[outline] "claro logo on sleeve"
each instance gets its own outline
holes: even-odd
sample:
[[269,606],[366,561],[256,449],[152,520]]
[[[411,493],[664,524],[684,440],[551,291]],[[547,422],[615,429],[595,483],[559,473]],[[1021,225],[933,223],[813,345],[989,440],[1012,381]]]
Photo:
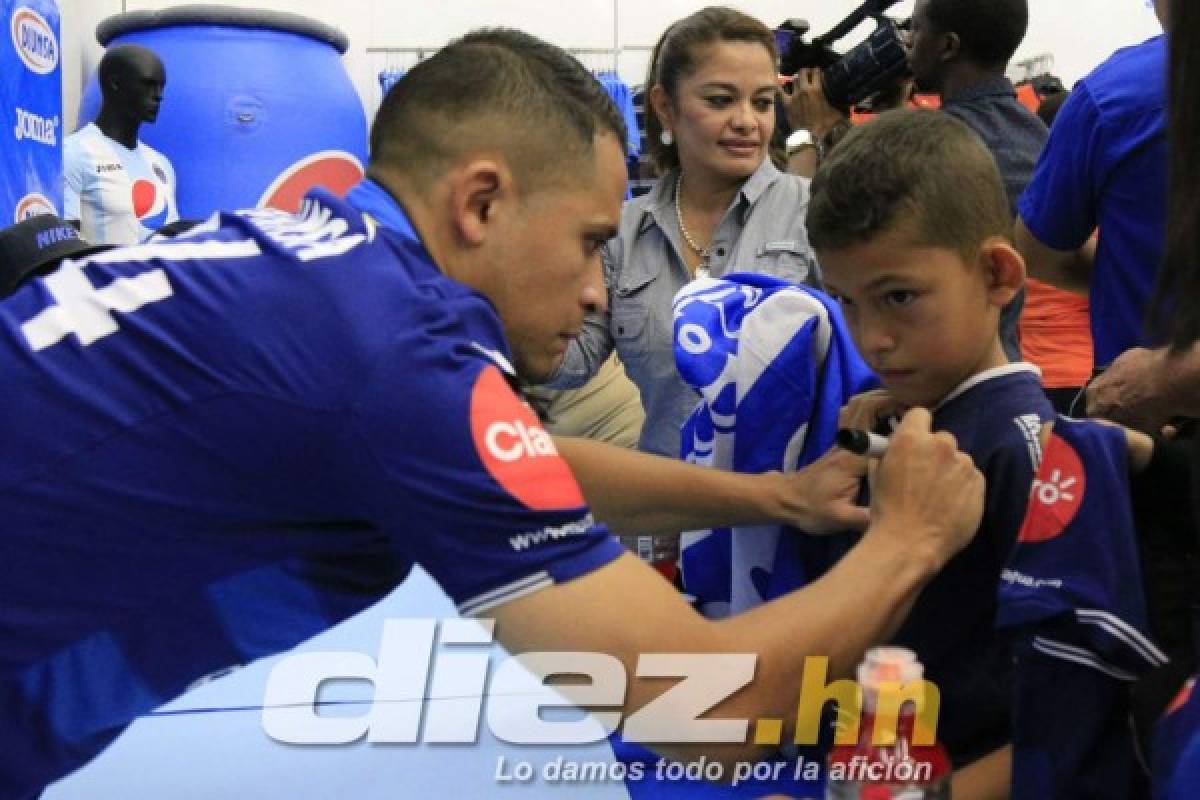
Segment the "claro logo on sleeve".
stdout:
[[487,471],[497,483],[528,508],[535,510],[553,510],[577,508],[584,505],[582,494],[570,469],[558,453],[551,438],[531,411],[515,394],[496,367],[486,366],[479,375],[472,393],[470,416],[472,438],[476,449]]

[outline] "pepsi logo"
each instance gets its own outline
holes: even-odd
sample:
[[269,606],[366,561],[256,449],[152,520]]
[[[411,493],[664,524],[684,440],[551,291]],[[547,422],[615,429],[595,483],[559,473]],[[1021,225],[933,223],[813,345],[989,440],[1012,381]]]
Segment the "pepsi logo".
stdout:
[[480,372],[472,391],[470,407],[470,429],[476,451],[488,474],[507,492],[526,507],[533,510],[560,510],[581,508],[584,504],[581,491],[566,462],[559,456],[550,436],[542,427],[531,410],[518,398],[497,368],[489,364]]
[[300,209],[303,198],[312,188],[321,187],[338,196],[342,196],[365,176],[361,162],[351,154],[344,151],[326,150],[302,158],[283,170],[262,194],[257,204],[259,208],[270,207],[290,213],[297,213]]
[[14,223],[18,223],[35,216],[46,214],[56,214],[57,212],[52,202],[42,194],[36,193],[30,193],[21,198],[16,205],[14,215]]
[[15,10],[10,19],[10,32],[15,51],[28,69],[37,74],[48,74],[54,71],[59,63],[59,45],[56,35],[46,19],[33,9],[21,6]]
[[167,223],[170,210],[167,200],[167,194],[161,186],[152,181],[140,178],[133,181],[131,188],[131,198],[134,211],[141,224],[149,230],[156,230]]
[[1072,446],[1060,437],[1052,433],[1046,446],[1043,460],[1033,483],[1026,516],[1018,537],[1018,542],[1029,543],[1044,542],[1060,536],[1075,518],[1081,508],[1086,487],[1086,476],[1082,461]]

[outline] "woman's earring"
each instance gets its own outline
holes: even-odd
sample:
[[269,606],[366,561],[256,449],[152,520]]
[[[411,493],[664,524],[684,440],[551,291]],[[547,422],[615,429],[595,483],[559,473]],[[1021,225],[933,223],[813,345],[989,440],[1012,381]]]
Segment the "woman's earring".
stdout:
[[661,143],[665,146],[671,146],[674,142],[674,138],[672,133],[668,130],[663,130],[660,136]]

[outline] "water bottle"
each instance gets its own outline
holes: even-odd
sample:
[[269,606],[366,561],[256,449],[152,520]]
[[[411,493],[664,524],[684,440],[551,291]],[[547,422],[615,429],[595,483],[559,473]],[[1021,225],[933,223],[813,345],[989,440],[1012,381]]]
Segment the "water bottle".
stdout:
[[[913,702],[903,703],[895,720],[895,730],[882,732],[886,738],[881,740],[876,734],[877,712],[895,708],[896,695],[889,699],[891,703],[880,703],[882,693],[898,691],[901,686],[918,687],[912,697],[921,704],[929,685],[923,681],[923,667],[911,650],[897,647],[880,647],[869,650],[857,673],[863,697],[858,740],[854,745],[835,745],[828,757],[826,800],[950,800],[951,765],[945,750],[938,742],[918,744],[914,741],[919,716]],[[839,709],[839,718],[852,710]],[[891,726],[892,721],[884,716],[884,724]]]

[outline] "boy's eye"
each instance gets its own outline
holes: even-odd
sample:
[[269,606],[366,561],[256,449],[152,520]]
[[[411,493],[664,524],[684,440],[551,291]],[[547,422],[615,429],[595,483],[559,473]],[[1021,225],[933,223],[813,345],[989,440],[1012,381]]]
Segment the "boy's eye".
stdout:
[[774,108],[774,103],[773,99],[768,99],[760,98],[755,101],[755,107],[758,112],[763,113],[770,111]]
[[712,106],[718,108],[725,107],[731,102],[731,98],[726,95],[713,95],[706,98],[708,103]]
[[885,297],[887,303],[896,306],[904,306],[909,304],[916,298],[916,294],[909,290],[895,290],[887,293]]

